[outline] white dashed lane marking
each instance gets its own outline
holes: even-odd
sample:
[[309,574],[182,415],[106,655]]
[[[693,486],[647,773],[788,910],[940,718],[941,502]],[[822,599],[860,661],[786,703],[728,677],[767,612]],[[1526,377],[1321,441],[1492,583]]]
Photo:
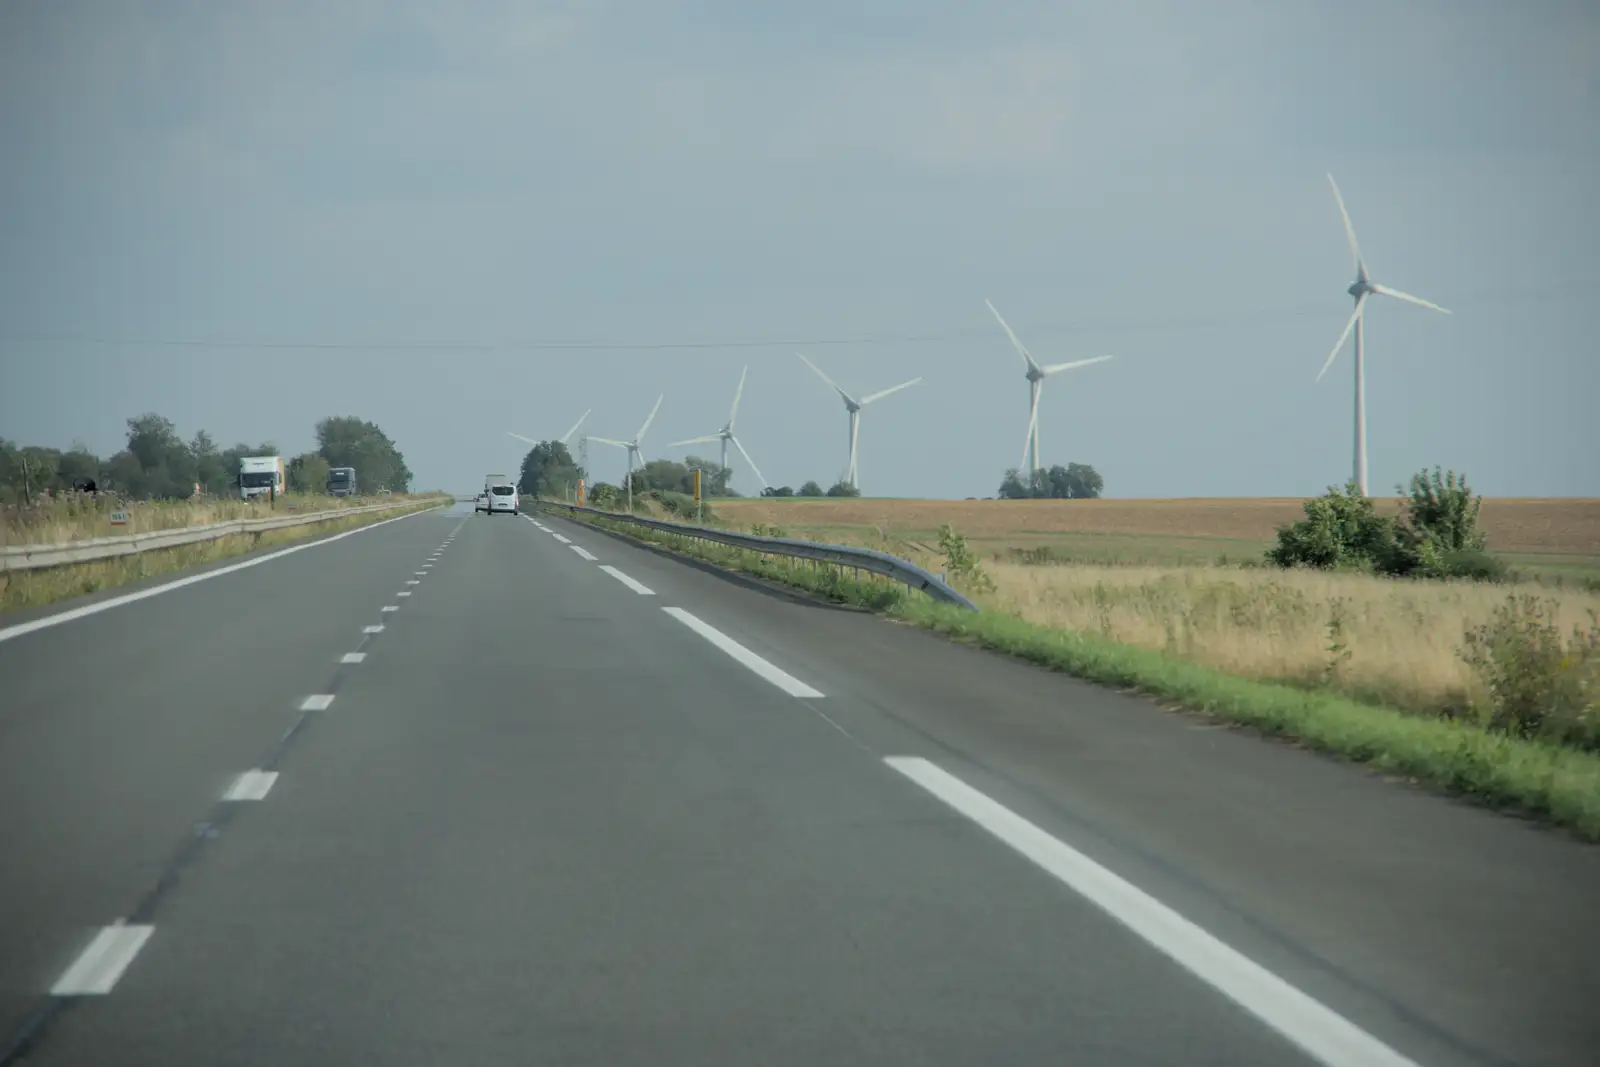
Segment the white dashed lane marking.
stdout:
[[684,624],[747,668],[791,695],[803,698],[822,698],[824,694],[789,674],[720,631],[683,609],[674,607],[663,607],[664,611]]
[[369,635],[381,633],[384,631],[385,627],[380,624],[376,625],[370,625],[363,628],[363,633]]
[[361,664],[365,659],[367,654],[364,652],[350,652],[343,655],[340,662],[344,664]]
[[1140,938],[1234,1002],[1327,1067],[1418,1067],[1415,1063],[1086,856],[929,761],[916,757],[885,757],[885,763],[1059,880]]
[[607,573],[640,595],[654,595],[654,591],[611,565],[601,565],[599,569]]
[[315,694],[305,698],[300,706],[300,711],[323,711],[330,707],[334,699],[334,694]]
[[232,802],[255,801],[263,800],[271,789],[278,776],[278,772],[253,769],[238,776],[224,795],[223,800]]
[[570,545],[571,549],[582,558],[588,561],[596,561],[598,558],[581,546],[575,545]]
[[112,925],[102,928],[71,966],[64,972],[51,989],[51,994],[59,997],[109,994],[155,929],[150,925],[127,925],[120,920]]
[[397,612],[399,609],[397,605],[387,605],[382,608],[381,611],[386,613]]

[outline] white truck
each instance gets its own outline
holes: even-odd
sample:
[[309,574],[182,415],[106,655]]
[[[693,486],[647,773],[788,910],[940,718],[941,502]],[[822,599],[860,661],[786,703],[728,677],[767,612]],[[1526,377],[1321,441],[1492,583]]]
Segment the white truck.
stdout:
[[286,469],[282,456],[241,457],[238,483],[242,499],[248,500],[265,495],[283,495],[286,490]]

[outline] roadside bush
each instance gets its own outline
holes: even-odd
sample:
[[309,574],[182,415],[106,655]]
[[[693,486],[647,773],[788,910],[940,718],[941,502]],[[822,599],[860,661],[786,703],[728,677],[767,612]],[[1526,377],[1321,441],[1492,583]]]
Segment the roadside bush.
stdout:
[[1464,476],[1436,469],[1413,475],[1409,489],[1396,487],[1403,498],[1401,515],[1394,520],[1379,515],[1353,482],[1304,504],[1306,519],[1278,529],[1278,544],[1266,554],[1268,561],[1279,566],[1363,571],[1394,576],[1500,581],[1508,576],[1505,565],[1487,551],[1485,539],[1476,527],[1482,499],[1473,495]]
[[996,586],[984,570],[977,556],[973,553],[964,536],[957,533],[948,523],[942,525],[939,531],[939,544],[948,579],[956,587],[968,592],[992,592]]
[[1343,488],[1331,487],[1327,493],[1304,504],[1305,520],[1278,529],[1278,544],[1266,554],[1269,561],[1283,567],[1307,566],[1321,569],[1386,570],[1396,551],[1396,533],[1392,521],[1376,514],[1372,501],[1361,494],[1355,483],[1351,482]]
[[1489,703],[1480,712],[1486,729],[1524,738],[1542,738],[1600,751],[1600,617],[1591,611],[1588,629],[1576,625],[1568,635],[1554,622],[1558,603],[1529,595],[1509,596],[1489,622],[1466,632],[1460,654],[1484,685]]
[[604,482],[597,482],[588,490],[588,505],[600,509],[612,509],[618,506],[624,497],[622,491],[618,486]]

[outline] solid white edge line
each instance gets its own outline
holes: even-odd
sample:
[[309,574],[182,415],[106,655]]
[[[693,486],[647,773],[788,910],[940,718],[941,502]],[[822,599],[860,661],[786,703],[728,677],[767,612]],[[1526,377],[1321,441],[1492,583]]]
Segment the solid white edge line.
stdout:
[[384,632],[385,628],[382,624],[370,625],[363,628],[363,634],[376,634]]
[[324,711],[332,704],[335,695],[329,694],[315,694],[305,698],[300,706],[300,711]]
[[597,561],[597,557],[581,546],[577,545],[571,545],[570,548],[582,558],[588,561]]
[[299,552],[329,544],[434,510],[424,509],[279,550],[265,555],[198,574],[186,576],[151,588],[117,596],[109,599],[0,629],[0,643],[30,633],[103,612],[114,608],[252,567]]
[[559,542],[563,544],[571,544],[570,540],[561,534],[552,532],[552,536]]
[[663,610],[758,675],[793,696],[804,698],[822,698],[824,694],[797,679],[684,609],[664,606]]
[[51,995],[59,997],[108,994],[154,931],[153,925],[129,925],[119,920],[114,924],[102,928],[90,943],[50,989]]
[[1419,1067],[1415,1063],[1109,870],[929,761],[918,757],[884,757],[886,764],[1048,872],[1132,932],[1327,1067]]
[[350,652],[343,654],[340,662],[346,664],[361,664],[365,659],[367,654],[364,652]]
[[254,769],[239,774],[222,799],[233,802],[254,801],[263,800],[271,789],[277,778],[279,772]]
[[603,564],[598,568],[608,574],[640,595],[654,595],[654,591],[612,566]]

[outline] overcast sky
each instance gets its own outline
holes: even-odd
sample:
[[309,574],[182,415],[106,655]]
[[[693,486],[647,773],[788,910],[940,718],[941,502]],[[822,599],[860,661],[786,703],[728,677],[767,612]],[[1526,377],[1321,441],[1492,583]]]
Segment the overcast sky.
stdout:
[[[115,452],[129,416],[151,409],[224,441],[272,439],[290,453],[311,447],[317,417],[350,413],[377,421],[398,442],[422,487],[468,488],[521,458],[506,430],[553,437],[589,407],[591,433],[629,437],[664,391],[645,455],[723,423],[741,367],[751,367],[736,431],[773,484],[837,478],[846,461],[844,405],[795,358],[798,346],[847,389],[869,392],[922,374],[924,382],[865,409],[859,454],[867,495],[987,496],[1022,455],[1027,396],[1022,364],[982,304],[990,297],[1044,363],[1112,353],[1117,359],[1049,380],[1040,410],[1043,461],[1094,463],[1113,497],[1309,495],[1350,476],[1351,353],[1314,383],[1348,312],[1352,264],[1324,172],[1338,178],[1374,279],[1445,304],[1454,316],[1380,300],[1368,316],[1371,488],[1380,493],[1426,464],[1465,469],[1489,495],[1600,495],[1600,299],[1600,7],[1584,0],[1096,3],[909,0],[514,2],[0,0],[0,437]],[[590,445],[592,475],[618,481],[622,451]],[[556,341],[692,347],[549,348]],[[760,488],[737,462],[735,487]]]

